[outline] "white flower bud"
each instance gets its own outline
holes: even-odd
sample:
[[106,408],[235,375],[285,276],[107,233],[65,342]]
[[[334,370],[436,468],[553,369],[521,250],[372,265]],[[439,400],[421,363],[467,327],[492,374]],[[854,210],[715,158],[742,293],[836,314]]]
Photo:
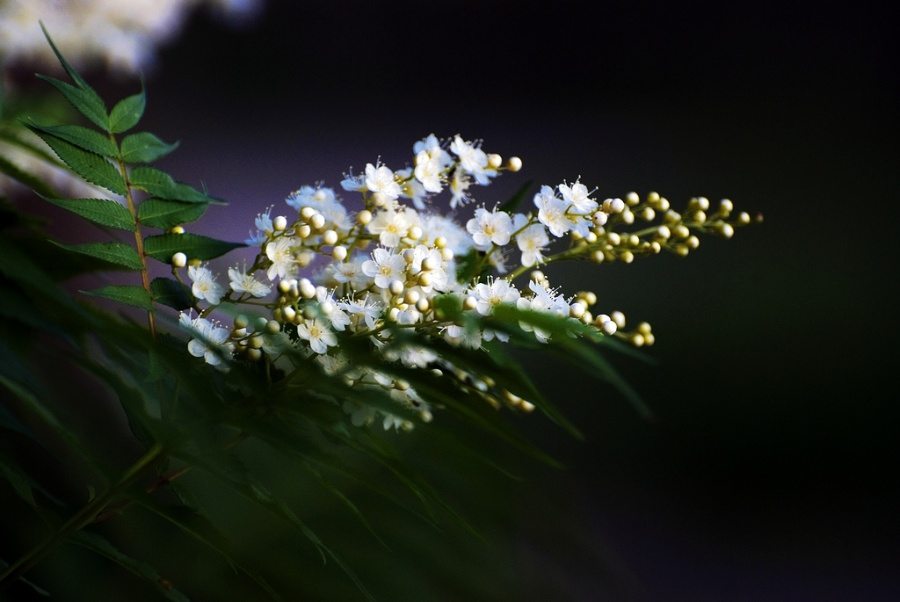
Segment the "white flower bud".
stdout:
[[697,204],[698,208],[702,211],[706,211],[709,209],[710,205],[708,198],[704,197],[698,197]]
[[571,304],[569,312],[571,317],[576,318],[580,318],[584,315],[587,308],[585,304],[581,301],[577,301]]
[[476,309],[477,305],[477,300],[472,296],[466,296],[464,303],[464,308],[470,310]]
[[723,237],[727,238],[731,238],[734,234],[734,229],[730,224],[726,223],[722,223],[719,227],[719,232]]
[[441,253],[441,256],[444,261],[450,261],[454,258],[454,254],[453,250],[448,247],[443,247],[445,248],[440,249]]
[[316,256],[315,252],[309,249],[304,249],[298,253],[296,259],[299,266],[303,267],[307,266],[314,260]]
[[613,335],[617,330],[617,324],[613,320],[609,319],[602,323],[601,328],[605,334],[609,335]]
[[300,215],[303,219],[308,220],[317,213],[315,209],[311,207],[307,206],[302,208],[300,212]]
[[625,198],[626,203],[630,206],[637,206],[640,202],[640,197],[636,192],[632,191],[627,194]]
[[268,320],[266,324],[266,331],[270,334],[277,334],[280,330],[280,324],[275,320]]
[[645,335],[652,333],[652,328],[650,324],[646,322],[640,322],[636,328],[636,329],[640,334]]
[[502,157],[498,154],[492,153],[487,155],[488,166],[493,169],[498,169],[502,164]]
[[329,245],[333,245],[337,243],[338,239],[338,235],[336,231],[330,229],[323,232],[323,240],[324,244]]
[[530,274],[530,279],[536,282],[540,282],[546,278],[544,273],[539,270],[533,270]]
[[515,173],[521,170],[523,164],[521,159],[517,156],[513,156],[508,159],[507,165],[507,169],[511,172]]
[[434,270],[440,267],[440,261],[434,257],[430,255],[423,260],[422,265],[423,269],[428,270]]
[[399,280],[393,280],[390,284],[390,290],[392,294],[396,295],[400,295],[404,290],[404,283]]
[[291,284],[289,280],[284,279],[279,281],[278,288],[279,292],[285,295],[289,293],[291,289]]
[[358,223],[362,225],[367,225],[372,221],[373,217],[372,213],[368,210],[362,210],[357,214],[356,218]]
[[434,241],[434,246],[439,249],[444,249],[447,245],[447,239],[443,236],[438,236]]
[[642,347],[645,342],[644,336],[638,333],[632,334],[631,340],[632,344],[637,347]]
[[610,201],[609,207],[611,213],[617,213],[615,214],[621,213],[625,210],[626,206],[622,199],[616,198]]
[[418,279],[419,283],[423,286],[431,286],[433,280],[431,275],[427,272],[423,272],[419,274]]
[[236,328],[232,333],[232,338],[238,339],[246,337],[248,333],[245,327],[239,327],[241,328]]
[[738,222],[741,224],[749,224],[751,220],[750,215],[746,212],[741,212],[738,216]]
[[288,222],[286,216],[277,216],[273,221],[273,226],[275,231],[284,231],[287,227]]
[[607,236],[607,240],[611,246],[617,246],[621,244],[621,238],[619,234],[615,232],[610,232]]
[[185,254],[181,252],[177,252],[172,256],[171,261],[173,268],[183,268],[187,263],[187,258]]
[[245,316],[239,314],[234,320],[234,325],[235,329],[247,328],[249,322]]
[[169,230],[169,233],[174,234],[183,234],[186,232],[185,231],[184,227],[180,225],[176,225]]
[[310,299],[316,296],[316,287],[312,284],[310,280],[306,278],[302,278],[298,283],[300,293],[302,297],[306,299]]
[[409,304],[416,304],[419,300],[421,296],[417,290],[413,289],[409,289],[405,291],[404,297],[404,301]]
[[605,259],[605,254],[600,250],[595,250],[591,255],[591,260],[596,263],[601,264]]
[[262,357],[262,353],[260,349],[256,348],[252,348],[247,351],[247,358],[252,361],[259,361]]
[[687,246],[691,249],[697,249],[700,244],[700,239],[696,236],[690,236],[686,242]]
[[697,211],[693,216],[694,221],[698,223],[705,223],[707,217],[704,211]]
[[263,337],[258,335],[250,338],[249,344],[252,348],[256,349],[260,349],[263,347],[264,341]]
[[320,213],[315,213],[310,219],[310,224],[314,230],[321,230],[324,226],[326,222],[325,217]]
[[389,321],[395,322],[399,319],[398,318],[400,312],[399,308],[395,307],[392,307],[389,311],[387,316]]
[[671,237],[671,231],[667,225],[661,225],[657,228],[656,235],[665,240]]
[[654,210],[650,207],[646,207],[641,211],[640,216],[643,220],[647,221],[651,221],[655,218],[656,214]]
[[428,299],[423,296],[417,301],[415,305],[417,310],[424,313],[429,310],[430,306]]
[[621,214],[622,221],[626,224],[630,225],[634,223],[635,219],[634,213],[626,209]]
[[634,256],[632,252],[627,250],[622,252],[619,258],[623,263],[629,264],[634,261]]
[[592,244],[596,242],[597,240],[597,235],[593,231],[589,231],[587,235],[584,238],[587,243]]
[[328,315],[332,314],[335,310],[335,306],[333,302],[329,301],[326,301],[320,304],[320,308],[323,314]]
[[610,319],[614,322],[619,329],[624,328],[626,324],[626,320],[624,314],[620,311],[613,311],[610,315]]
[[595,226],[600,227],[604,226],[608,220],[608,215],[606,212],[597,210],[592,216],[592,220]]
[[384,193],[380,192],[374,192],[372,198],[373,204],[377,207],[384,207],[388,204],[390,199]]
[[647,202],[650,204],[654,204],[658,203],[660,199],[660,195],[656,192],[651,191],[647,196]]
[[346,247],[338,245],[334,247],[332,251],[332,255],[335,260],[339,261],[343,261],[347,257],[348,253]]
[[302,239],[308,238],[311,234],[312,230],[310,226],[306,224],[303,224],[297,228],[296,232],[298,236]]
[[282,309],[282,314],[284,317],[285,321],[289,322],[294,322],[295,318],[296,318],[297,314],[296,310],[291,306],[284,306]]
[[519,405],[520,409],[526,413],[531,413],[535,408],[534,404],[526,400],[522,400],[521,404]]
[[721,199],[719,206],[719,212],[727,216],[732,212],[734,208],[731,200],[727,199]]

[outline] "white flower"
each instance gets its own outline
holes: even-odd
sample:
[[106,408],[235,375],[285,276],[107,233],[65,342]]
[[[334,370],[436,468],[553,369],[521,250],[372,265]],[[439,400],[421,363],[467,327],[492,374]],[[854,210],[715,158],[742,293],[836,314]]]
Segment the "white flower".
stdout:
[[500,278],[486,284],[482,283],[477,284],[471,292],[476,301],[476,311],[480,314],[485,316],[490,314],[494,306],[503,303],[514,303],[519,299],[520,295],[519,291],[506,279]]
[[[520,297],[516,303],[519,309],[554,313],[561,316],[569,316],[569,304],[561,294],[533,280],[528,285],[533,294],[531,298]],[[536,337],[541,343],[549,342],[550,334],[526,322],[520,322],[520,327],[526,331],[533,331]]]
[[489,167],[486,153],[480,148],[471,143],[465,141],[458,135],[456,135],[449,149],[458,157],[460,167],[467,173],[473,176],[478,184],[485,185],[489,183],[489,178],[494,176],[497,172]]
[[481,333],[478,329],[472,328],[467,328],[457,325],[450,325],[445,328],[443,332],[445,339],[450,343],[457,346],[462,346],[473,349],[477,349],[481,346],[482,338]]
[[383,289],[388,289],[392,281],[397,280],[404,281],[405,277],[406,261],[399,255],[393,254],[387,250],[382,248],[376,248],[372,255],[372,259],[364,262],[361,268],[363,273],[369,277],[374,278],[374,282],[377,287]]
[[414,172],[415,177],[422,185],[425,191],[435,193],[439,193],[443,190],[442,178],[444,167],[438,158],[430,155],[424,150],[417,154],[415,162],[416,164]]
[[340,184],[344,190],[354,192],[364,192],[366,189],[366,181],[365,174],[354,174],[350,172],[346,174]]
[[409,198],[417,209],[421,210],[425,208],[425,201],[428,196],[428,191],[420,181],[412,177],[414,171],[410,168],[399,170],[395,173],[404,181],[401,185],[401,196],[405,198]]
[[539,209],[538,216],[539,221],[545,225],[555,237],[560,237],[573,228],[573,220],[568,216],[566,212],[570,205],[565,201],[555,196],[553,189],[545,185],[541,190],[534,198],[534,204]]
[[397,199],[401,191],[400,185],[395,181],[393,172],[390,169],[383,165],[377,167],[370,163],[366,165],[365,174],[365,184],[368,191],[375,193],[379,193],[390,199]]
[[368,295],[361,301],[353,300],[349,300],[341,304],[341,308],[352,316],[361,318],[368,329],[372,330],[376,328],[377,321],[381,316],[384,310],[379,301],[372,296]]
[[491,244],[502,246],[509,243],[512,232],[512,219],[508,213],[495,209],[489,212],[483,208],[478,208],[475,213],[474,217],[467,222],[466,229],[471,235],[476,247],[482,249],[487,249]]
[[267,276],[271,282],[277,277],[283,279],[288,277],[293,273],[296,263],[296,259],[293,253],[293,247],[297,245],[295,240],[289,237],[279,237],[266,245],[265,250],[266,256],[272,262],[267,271]]
[[578,213],[585,214],[590,213],[596,210],[598,206],[597,202],[589,197],[590,193],[584,185],[577,181],[570,186],[566,184],[560,184],[558,188],[564,200],[575,208]]
[[228,369],[222,361],[223,356],[230,357],[233,350],[233,344],[228,341],[230,334],[229,329],[222,327],[204,318],[192,318],[190,314],[181,313],[179,317],[179,325],[197,336],[188,342],[188,352],[195,357],[203,357],[206,362],[221,369]]
[[228,274],[230,281],[230,286],[232,290],[238,293],[247,293],[254,297],[259,298],[267,296],[271,291],[271,287],[259,281],[251,274],[246,273],[246,265],[244,269],[238,269],[236,266],[228,269]]
[[199,300],[204,300],[213,305],[218,305],[225,292],[224,288],[216,282],[214,274],[206,266],[189,266],[188,271],[188,275],[192,282],[192,293],[195,298]]
[[[542,251],[550,242],[546,230],[542,224],[538,223],[529,226],[521,230],[516,236],[516,242],[519,249],[522,253],[521,260],[521,264],[526,267],[531,267],[544,261]],[[518,226],[517,229],[521,228],[523,226]]]
[[400,241],[407,233],[412,224],[410,218],[410,212],[406,211],[397,211],[393,209],[388,209],[377,213],[373,220],[368,225],[368,229],[370,233],[379,235],[379,242],[386,247],[394,247],[398,245]]
[[451,209],[464,205],[472,200],[467,191],[471,185],[471,180],[465,172],[458,168],[453,170],[453,174],[449,184],[452,195],[450,202]]
[[269,207],[265,212],[257,214],[255,221],[256,231],[250,231],[250,237],[245,240],[246,244],[254,247],[262,245],[272,233],[275,230],[271,216],[272,207]]
[[311,349],[318,354],[326,354],[328,346],[337,346],[337,338],[323,319],[317,317],[310,320],[305,320],[297,326],[297,333],[300,338],[308,342]]
[[465,254],[472,246],[472,239],[462,227],[450,218],[437,214],[428,214],[421,218],[421,225],[423,232],[422,242],[429,246],[433,246],[437,238],[443,237],[448,248],[457,256]]
[[329,320],[334,330],[343,332],[351,322],[349,315],[342,309],[342,304],[337,303],[334,299],[334,291],[330,291],[323,287],[318,287],[316,291],[316,299],[322,311]]
[[413,149],[413,153],[418,157],[420,153],[425,152],[429,158],[436,160],[438,164],[441,168],[447,167],[452,163],[452,159],[449,154],[441,146],[439,141],[433,133],[425,138],[415,143]]
[[332,188],[316,185],[318,186],[303,186],[299,189],[291,193],[285,200],[287,204],[298,211],[306,207],[311,207],[324,214],[332,212],[337,208],[344,209]]

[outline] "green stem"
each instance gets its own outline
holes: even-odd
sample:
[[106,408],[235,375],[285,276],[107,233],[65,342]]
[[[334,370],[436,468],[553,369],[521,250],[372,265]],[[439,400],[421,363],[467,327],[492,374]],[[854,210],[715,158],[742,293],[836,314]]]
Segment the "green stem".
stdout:
[[156,444],[122,474],[121,478],[102,495],[94,499],[83,507],[46,540],[34,548],[16,562],[8,567],[0,576],[0,588],[10,584],[22,576],[31,568],[42,560],[63,540],[67,537],[92,523],[113,498],[130,485],[140,474],[147,467],[162,455],[163,449],[161,445]]

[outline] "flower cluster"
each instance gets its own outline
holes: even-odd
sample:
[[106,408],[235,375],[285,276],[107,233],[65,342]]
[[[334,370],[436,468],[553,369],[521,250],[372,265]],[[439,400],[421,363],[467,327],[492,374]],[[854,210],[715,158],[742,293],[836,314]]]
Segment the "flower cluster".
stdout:
[[[560,316],[593,327],[599,336],[617,336],[638,346],[654,344],[654,336],[648,323],[627,332],[625,318],[620,311],[596,312],[597,294],[586,290],[570,296],[553,287],[545,274],[535,268],[563,259],[632,262],[635,257],[669,251],[682,256],[698,246],[697,232],[709,232],[730,238],[735,227],[752,221],[747,213],[734,215],[731,201],[723,200],[715,210],[703,196],[693,199],[682,214],[672,211],[667,200],[657,194],[601,199],[579,180],[539,188],[530,210],[518,212],[477,203],[470,218],[461,222],[439,212],[435,198],[446,190],[452,209],[474,202],[474,186],[485,186],[502,173],[519,171],[523,162],[515,156],[506,161],[459,136],[443,141],[431,135],[413,145],[413,165],[396,171],[381,163],[367,164],[363,172],[346,174],[340,187],[361,197],[360,210],[350,210],[334,189],[319,184],[300,187],[285,198],[291,214],[272,216],[272,207],[257,216],[247,244],[259,248],[253,265],[228,268],[228,285],[220,284],[210,268],[195,261],[187,270],[200,318],[184,317],[182,321],[196,333],[190,352],[224,368],[223,357],[236,356],[251,360],[281,361],[287,348],[314,358],[328,374],[338,375],[354,386],[384,388],[394,400],[429,420],[432,410],[409,383],[363,367],[349,365],[341,350],[341,336],[366,339],[373,350],[408,368],[439,370],[471,383],[493,401],[528,411],[532,404],[506,391],[488,396],[491,384],[423,347],[391,347],[391,338],[402,328],[464,348],[479,349],[487,340],[507,341],[509,333],[448,317],[439,310],[441,298],[455,299],[466,316],[489,317],[502,305]],[[205,319],[222,301],[260,307],[271,314],[255,324],[241,317],[230,331]],[[412,424],[385,412],[348,402],[345,408],[356,425],[381,419],[386,427],[410,428]],[[520,326],[541,342],[548,342],[553,334],[524,321]],[[179,253],[172,259],[176,272],[189,259]],[[523,285],[516,279],[530,271]],[[638,221],[648,226],[632,230]]]

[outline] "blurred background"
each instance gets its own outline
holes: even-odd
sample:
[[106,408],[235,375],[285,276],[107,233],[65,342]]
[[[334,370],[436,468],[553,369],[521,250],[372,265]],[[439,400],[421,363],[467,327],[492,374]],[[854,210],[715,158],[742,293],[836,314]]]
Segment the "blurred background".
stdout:
[[[385,599],[482,599],[653,600],[896,600],[900,594],[900,536],[896,393],[894,262],[896,254],[898,53],[896,27],[880,3],[718,3],[564,2],[269,2],[259,5],[251,21],[238,25],[197,13],[145,69],[149,99],[145,128],[183,145],[163,166],[176,175],[230,201],[230,207],[211,210],[197,228],[222,238],[243,239],[257,212],[280,203],[289,191],[320,180],[336,188],[344,171],[381,157],[392,168],[410,160],[412,143],[428,134],[484,138],[486,151],[523,157],[525,168],[479,191],[478,202],[500,202],[527,180],[549,184],[580,177],[602,197],[659,191],[677,208],[694,195],[733,199],[738,210],[765,213],[766,223],[739,231],[733,241],[707,240],[686,260],[667,255],[626,265],[554,265],[547,273],[567,290],[594,289],[601,307],[653,323],[657,344],[646,352],[658,365],[612,358],[657,416],[644,422],[620,395],[563,361],[532,362],[535,380],[585,432],[586,442],[575,441],[539,415],[516,420],[531,439],[567,466],[551,470],[498,447],[496,457],[513,462],[522,481],[497,483],[474,468],[445,475],[423,428],[409,437],[408,452],[454,492],[461,510],[485,535],[485,541],[426,530],[400,536],[407,520],[397,509],[376,512],[377,529],[402,540],[389,553],[363,542],[350,551]],[[87,71],[106,98],[135,91],[137,80],[102,68]],[[305,595],[352,599],[354,593],[311,582],[307,568],[284,567],[301,573]],[[335,520],[333,528],[349,541],[360,526]],[[476,580],[474,589],[455,588],[454,570]],[[28,89],[30,73],[20,69],[11,73],[14,84]]]

